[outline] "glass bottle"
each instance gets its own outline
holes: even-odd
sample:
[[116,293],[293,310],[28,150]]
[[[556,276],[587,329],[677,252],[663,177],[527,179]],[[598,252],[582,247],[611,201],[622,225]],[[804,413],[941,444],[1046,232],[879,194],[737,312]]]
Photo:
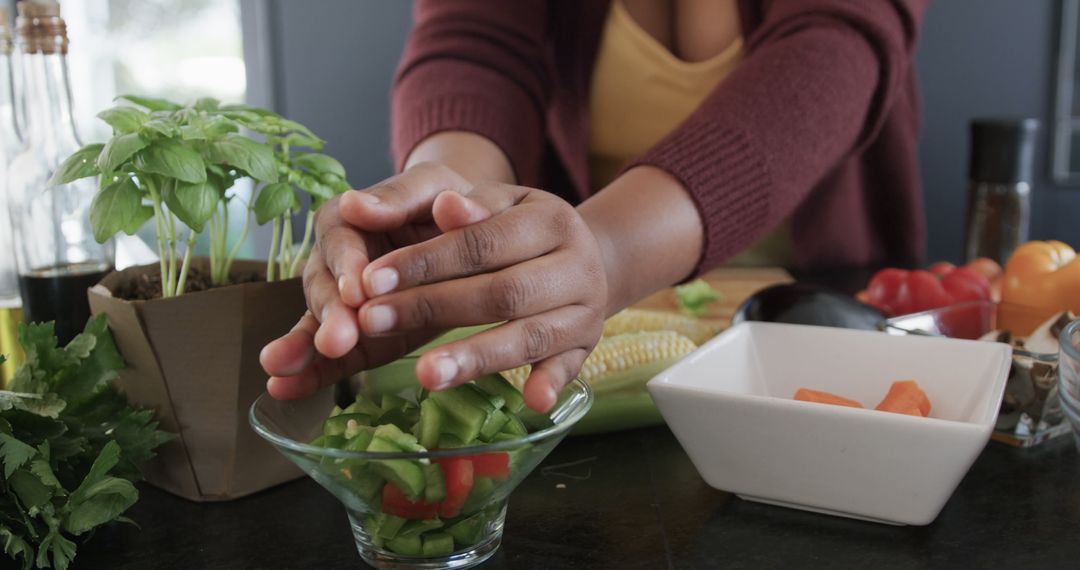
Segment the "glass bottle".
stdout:
[[1015,248],[1029,239],[1030,204],[1039,121],[1035,119],[993,119],[973,119],[970,128],[971,142],[965,248],[965,258],[969,261],[978,257],[988,257],[1003,265]]
[[17,4],[16,41],[22,78],[21,91],[25,113],[24,146],[9,167],[9,212],[14,233],[17,265],[26,321],[55,321],[57,337],[63,345],[81,331],[90,315],[87,289],[98,282],[113,267],[113,244],[99,244],[94,240],[89,219],[89,211],[96,189],[96,180],[89,178],[62,185],[49,186],[48,181],[61,162],[81,147],[73,121],[66,63],[68,43],[65,25],[56,2],[21,1]]
[[19,346],[17,340],[17,323],[22,321],[21,301],[19,295],[14,246],[8,215],[7,166],[21,148],[21,138],[15,122],[14,91],[12,68],[12,48],[8,12],[0,7],[0,355],[7,357],[7,362],[0,366],[0,388],[13,376],[19,359]]

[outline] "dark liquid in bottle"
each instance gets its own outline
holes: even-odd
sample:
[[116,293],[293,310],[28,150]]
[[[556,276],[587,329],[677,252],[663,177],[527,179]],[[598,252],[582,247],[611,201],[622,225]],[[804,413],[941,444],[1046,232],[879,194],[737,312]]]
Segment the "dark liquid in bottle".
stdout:
[[55,321],[55,332],[61,346],[65,345],[84,329],[86,323],[90,316],[90,310],[87,290],[101,280],[113,268],[99,263],[91,264],[74,264],[34,270],[29,274],[20,274],[19,279],[24,314],[26,322],[38,322]]

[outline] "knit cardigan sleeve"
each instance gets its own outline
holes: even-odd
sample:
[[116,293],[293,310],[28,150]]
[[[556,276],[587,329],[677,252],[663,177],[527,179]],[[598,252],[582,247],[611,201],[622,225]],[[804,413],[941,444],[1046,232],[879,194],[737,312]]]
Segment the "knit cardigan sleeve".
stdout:
[[688,190],[701,214],[706,233],[698,272],[717,266],[755,242],[785,219],[832,168],[873,138],[909,70],[918,26],[925,8],[923,1],[877,0],[776,0],[763,3],[760,23],[746,39],[748,56],[685,122],[627,167],[649,164],[671,173]]
[[544,115],[549,103],[553,72],[545,43],[548,1],[542,0],[514,0],[511,6],[495,7],[487,0],[418,0],[414,6],[414,26],[395,77],[392,99],[392,152],[399,171],[414,147],[426,137],[444,130],[468,130],[488,138],[506,153],[519,183],[534,185],[539,178],[544,136]]

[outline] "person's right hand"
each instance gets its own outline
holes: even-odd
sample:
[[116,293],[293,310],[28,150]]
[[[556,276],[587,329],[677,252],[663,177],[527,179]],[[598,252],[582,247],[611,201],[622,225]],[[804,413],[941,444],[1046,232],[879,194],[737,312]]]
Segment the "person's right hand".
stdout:
[[[492,213],[476,202],[459,197],[474,190],[473,186],[450,169],[436,165],[419,164],[401,174],[365,190],[353,190],[331,200],[319,208],[316,217],[316,241],[304,270],[303,281],[308,311],[288,334],[268,344],[260,355],[261,364],[271,377],[266,388],[274,398],[291,399],[305,396],[330,382],[346,377],[354,371],[368,369],[393,361],[442,331],[422,330],[395,335],[362,338],[356,309],[366,301],[360,276],[369,262],[395,249],[424,241],[441,233],[489,218]],[[344,221],[343,216],[351,220],[363,220],[364,232]]]

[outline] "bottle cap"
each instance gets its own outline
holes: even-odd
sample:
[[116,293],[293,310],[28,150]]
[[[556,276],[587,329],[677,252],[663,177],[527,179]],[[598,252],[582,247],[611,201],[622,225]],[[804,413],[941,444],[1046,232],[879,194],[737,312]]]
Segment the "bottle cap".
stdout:
[[17,4],[16,30],[20,49],[24,53],[67,54],[68,42],[65,22],[60,16],[60,7],[57,1],[50,0],[20,0]]
[[971,181],[1005,184],[1020,182],[1029,182],[1033,181],[1036,139],[1039,128],[1039,120],[1031,118],[984,118],[971,120],[970,129],[970,152],[969,175]]
[[7,55],[11,53],[12,49],[12,43],[9,22],[10,22],[8,9],[0,6],[0,55]]

